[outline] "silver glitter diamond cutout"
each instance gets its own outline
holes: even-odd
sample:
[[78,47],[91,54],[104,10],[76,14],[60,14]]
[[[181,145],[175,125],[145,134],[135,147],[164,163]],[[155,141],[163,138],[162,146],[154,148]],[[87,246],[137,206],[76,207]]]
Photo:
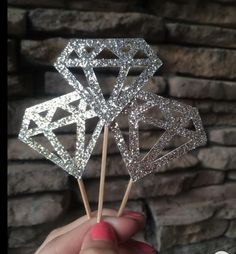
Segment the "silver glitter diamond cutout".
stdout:
[[[102,129],[104,124],[104,120],[99,120],[88,144],[85,148],[85,126],[86,120],[91,119],[97,116],[94,110],[88,108],[88,105],[79,97],[77,92],[73,92],[26,109],[24,115],[21,129],[19,135],[19,139],[66,171],[70,174],[79,179],[81,178],[94,147]],[[70,124],[76,123],[76,135],[75,154],[73,158],[60,141],[54,131],[61,127],[70,125]],[[53,152],[48,148],[43,146],[40,142],[36,141],[35,138],[40,135],[48,140],[50,145],[53,149]],[[54,117],[58,109],[62,110],[67,114],[54,121]],[[32,122],[35,126],[31,126]]]
[[[69,42],[59,57],[54,65],[55,67],[63,76],[68,82],[89,105],[93,108],[97,115],[107,123],[111,123],[114,119],[133,98],[138,91],[144,87],[144,86],[162,64],[161,60],[156,55],[144,39],[138,38],[133,39],[74,39]],[[109,99],[106,101],[104,97],[96,75],[94,69],[95,68],[107,68],[110,67],[119,67],[119,72],[116,83]],[[126,81],[128,72],[132,68],[143,68],[143,70],[133,83],[128,86],[124,85]],[[72,69],[75,70],[81,68],[87,80],[87,86],[82,85],[78,78],[73,74]],[[109,56],[102,58],[97,57],[105,50],[107,50],[113,54],[113,59]],[[144,57],[136,56],[140,50],[144,53]]]
[[[194,149],[198,146],[206,144],[206,137],[199,114],[197,109],[188,105],[183,104],[177,101],[168,99],[149,92],[140,91],[126,110],[121,113],[128,113],[129,131],[129,140],[127,144],[116,120],[110,126],[119,149],[129,173],[133,181],[136,181],[153,172],[158,172],[162,166],[174,159],[179,157]],[[156,143],[144,157],[140,155],[139,142],[139,126],[141,122],[145,123],[164,130],[164,132]],[[188,141],[173,150],[162,155],[163,150],[168,147],[168,146],[175,136],[186,138]],[[154,114],[154,117],[147,117],[147,110],[157,107],[165,118],[159,120]],[[193,130],[186,127],[189,123],[190,121],[193,126]]]

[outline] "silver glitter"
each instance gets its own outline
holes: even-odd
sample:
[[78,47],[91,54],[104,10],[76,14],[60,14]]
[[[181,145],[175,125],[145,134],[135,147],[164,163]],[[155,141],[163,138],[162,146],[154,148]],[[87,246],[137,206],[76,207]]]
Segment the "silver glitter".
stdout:
[[[111,123],[114,119],[122,110],[144,86],[162,64],[161,60],[156,55],[144,39],[139,38],[131,39],[74,39],[69,42],[59,57],[54,65],[56,69],[60,72],[67,81],[78,93],[94,110],[100,118],[105,120],[106,123]],[[112,67],[120,67],[118,78],[110,97],[107,102],[105,99],[94,71],[97,67],[103,68]],[[144,69],[134,82],[127,87],[124,85],[129,71],[132,67],[139,68],[144,68]],[[88,86],[83,86],[69,68],[82,68],[88,82]],[[115,57],[113,60],[110,57],[99,59],[97,57],[103,50],[107,50],[113,53]],[[145,55],[145,57],[139,58],[135,58],[136,54],[141,50]],[[73,54],[75,57],[71,58]]]
[[[99,120],[88,144],[85,148],[85,126],[86,120],[97,116],[93,109],[88,109],[88,105],[84,100],[80,98],[77,92],[72,92],[70,93],[26,109],[23,119],[22,126],[19,135],[19,139],[28,145],[39,153],[59,166],[76,178],[80,179],[85,169],[87,163],[95,146],[97,140],[104,125],[104,120]],[[76,144],[75,155],[72,157],[59,140],[54,132],[57,129],[74,123],[76,124]],[[55,151],[51,151],[35,140],[35,137],[42,134],[45,136]],[[56,120],[52,120],[58,109],[61,109],[68,112],[68,116],[62,117]],[[29,127],[32,121],[37,127]]]
[[[199,114],[197,109],[188,105],[183,104],[177,101],[168,99],[149,92],[141,91],[135,96],[135,98],[128,106],[127,113],[128,111],[129,133],[129,141],[127,145],[118,124],[116,120],[112,123],[110,127],[112,131],[118,147],[131,177],[134,182],[153,172],[158,172],[162,166],[176,158],[178,158],[197,147],[206,143],[206,137]],[[139,148],[139,124],[142,122],[164,130],[164,132],[156,143],[144,157],[141,156]],[[179,136],[187,139],[187,142],[176,148],[166,154],[162,155],[163,150],[168,147],[172,139],[177,136]],[[150,109],[154,108],[154,113],[156,106],[164,117],[164,119],[159,119],[156,117],[148,117],[146,113]],[[188,122],[192,122],[194,128],[193,130],[188,128]]]
[[[206,142],[206,137],[199,114],[196,108],[147,92],[141,90],[161,65],[161,61],[146,42],[142,39],[76,39],[70,41],[56,61],[54,65],[58,71],[76,91],[26,109],[19,138],[41,154],[77,178],[81,178],[104,124],[109,124],[132,180],[136,181],[153,172],[158,172],[159,168],[172,160],[181,156],[189,151]],[[141,156],[139,148],[139,126],[141,122],[166,130],[158,141],[144,157]],[[106,102],[94,70],[96,67],[103,68],[119,68],[119,73],[113,90],[109,99]],[[53,130],[76,123],[76,141],[75,156],[71,156],[58,139]],[[116,120],[117,115],[128,112],[129,130],[129,141],[127,145]],[[85,146],[85,126],[86,120],[98,116],[98,123],[86,148]],[[187,138],[187,142],[164,155],[161,154],[175,136]],[[45,135],[55,152],[51,151],[40,144],[33,138],[41,134]],[[127,76],[131,68],[143,70],[131,84],[126,85]],[[82,84],[71,70],[81,68],[89,85]],[[147,111],[155,107],[159,108],[165,119],[159,119],[155,117],[148,117]],[[67,111],[70,115],[57,120],[52,119],[58,108]],[[104,49],[110,51],[116,57],[97,58]],[[186,127],[191,119],[195,130],[191,130]],[[144,53],[144,57],[136,57],[140,50]],[[36,127],[30,127],[31,122],[35,123]]]

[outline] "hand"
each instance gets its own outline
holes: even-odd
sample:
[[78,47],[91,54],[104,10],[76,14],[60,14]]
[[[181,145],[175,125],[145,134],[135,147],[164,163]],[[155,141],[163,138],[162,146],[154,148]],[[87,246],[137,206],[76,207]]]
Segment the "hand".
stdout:
[[119,218],[116,217],[117,211],[105,209],[103,211],[104,215],[102,223],[96,223],[96,214],[93,212],[93,218],[89,220],[84,216],[65,226],[57,229],[51,232],[42,245],[38,249],[35,254],[109,254],[133,254],[156,253],[154,249],[150,245],[137,241],[131,239],[137,232],[144,228],[145,224],[145,218],[141,213],[133,212],[126,212]]

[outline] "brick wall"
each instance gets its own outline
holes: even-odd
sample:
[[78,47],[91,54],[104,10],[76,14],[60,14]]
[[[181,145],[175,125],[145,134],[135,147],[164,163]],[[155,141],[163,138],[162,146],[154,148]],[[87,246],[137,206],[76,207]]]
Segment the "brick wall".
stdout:
[[[148,222],[145,231],[139,236],[154,244],[161,254],[189,253],[194,254],[212,254],[219,250],[225,250],[231,254],[236,252],[236,111],[236,6],[233,0],[204,1],[170,0],[166,1],[136,0],[131,1],[97,0],[66,1],[58,0],[8,0],[8,94],[9,98],[8,115],[8,157],[9,161],[8,174],[9,215],[8,219],[9,231],[9,253],[15,254],[32,253],[51,230],[76,218],[84,213],[76,182],[61,170],[19,141],[17,137],[24,110],[27,107],[73,90],[53,68],[52,64],[65,45],[68,38],[105,37],[143,37],[156,51],[165,64],[151,81],[152,90],[164,96],[181,100],[198,108],[208,135],[208,143],[206,147],[202,147],[173,162],[160,173],[145,179],[135,185],[130,196],[129,207],[146,213]],[[111,140],[109,144],[108,171],[105,199],[107,207],[118,207],[127,183],[128,176],[119,156],[118,151]],[[96,150],[89,163],[85,176],[86,187],[93,207],[97,206],[98,178],[102,140],[100,139]],[[143,142],[140,146],[144,152],[150,149],[156,134],[155,130],[146,130],[141,133]],[[67,148],[73,147],[72,133],[62,133]],[[107,85],[116,78],[108,73],[103,79]]]

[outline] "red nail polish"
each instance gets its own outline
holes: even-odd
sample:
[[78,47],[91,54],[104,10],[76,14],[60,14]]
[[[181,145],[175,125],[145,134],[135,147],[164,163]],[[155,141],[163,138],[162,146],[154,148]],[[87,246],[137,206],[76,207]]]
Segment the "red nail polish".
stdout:
[[142,214],[143,213],[132,211],[125,211],[123,214],[123,216],[131,217],[136,218],[141,218],[145,216]]
[[111,242],[116,243],[117,241],[116,233],[115,232],[111,225],[105,222],[100,222],[93,226],[92,230],[91,231],[91,238],[94,240],[108,241]]
[[151,254],[157,253],[155,249],[150,245],[142,242],[136,241],[134,241],[134,244],[135,248],[136,248],[144,252],[145,253],[149,253],[149,254],[153,253]]

